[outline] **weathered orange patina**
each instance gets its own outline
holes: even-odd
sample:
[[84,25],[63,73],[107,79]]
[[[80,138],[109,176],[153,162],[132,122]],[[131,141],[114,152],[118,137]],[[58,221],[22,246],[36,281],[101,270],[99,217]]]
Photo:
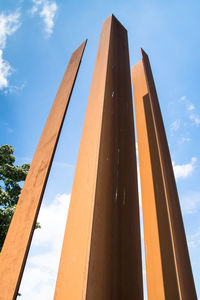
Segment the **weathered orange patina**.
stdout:
[[13,300],[16,298],[24,268],[37,218],[39,210],[51,165],[64,119],[74,84],[80,64],[86,43],[86,40],[72,55],[62,81],[54,102],[45,126],[38,145],[19,200],[1,252],[0,257],[0,300]]
[[162,300],[180,299],[181,300],[197,299],[193,278],[183,224],[178,196],[170,155],[155,86],[148,57],[142,49],[142,60],[132,68],[137,132],[140,168],[142,197],[143,215],[145,248],[147,277],[148,299],[153,300],[157,299]]
[[61,300],[66,299],[81,300],[85,299],[89,300],[132,299],[143,300],[139,216],[139,209],[137,183],[137,174],[133,116],[127,31],[112,14],[103,24],[90,92],[77,164],[63,246],[54,300]]

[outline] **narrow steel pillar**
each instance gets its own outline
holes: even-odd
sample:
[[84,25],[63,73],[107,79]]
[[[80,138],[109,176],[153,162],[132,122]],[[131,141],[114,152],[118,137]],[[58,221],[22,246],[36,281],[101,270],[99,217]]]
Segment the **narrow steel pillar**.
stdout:
[[82,57],[86,42],[86,40],[72,55],[62,81],[46,123],[37,148],[29,171],[19,200],[2,250],[0,256],[0,300],[12,300],[16,298],[24,268],[37,218],[44,191],[60,133],[68,105]]
[[197,299],[185,235],[184,228],[177,191],[171,160],[158,99],[148,57],[142,49],[142,60],[132,68],[133,78],[133,84],[135,104],[139,156],[142,194],[143,216],[147,278],[148,300],[177,299],[184,300]]
[[85,299],[89,300],[132,299],[143,300],[139,217],[136,158],[131,88],[127,32],[112,14],[103,24],[90,92],[84,125],[76,169],[68,217],[62,251],[54,299],[59,300],[67,299],[80,300]]

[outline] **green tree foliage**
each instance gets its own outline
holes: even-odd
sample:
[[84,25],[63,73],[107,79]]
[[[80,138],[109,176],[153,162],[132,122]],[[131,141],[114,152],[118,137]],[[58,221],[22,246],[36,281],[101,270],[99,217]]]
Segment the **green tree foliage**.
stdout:
[[3,245],[12,217],[14,213],[17,202],[21,192],[21,188],[20,184],[24,181],[28,172],[30,165],[28,164],[24,164],[20,166],[14,166],[15,158],[13,155],[14,151],[13,147],[8,145],[2,145],[0,148],[0,252]]

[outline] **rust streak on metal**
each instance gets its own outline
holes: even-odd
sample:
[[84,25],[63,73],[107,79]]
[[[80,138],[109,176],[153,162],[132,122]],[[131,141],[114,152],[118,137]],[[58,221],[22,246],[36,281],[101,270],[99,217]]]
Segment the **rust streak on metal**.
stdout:
[[112,14],[103,24],[90,92],[83,130],[72,192],[71,200],[63,245],[54,300],[60,300],[64,299],[83,300],[138,299],[143,300],[139,215],[139,209],[137,183],[137,173],[131,88],[127,33],[125,29]]
[[62,81],[54,102],[42,134],[37,148],[28,174],[19,200],[0,256],[0,299],[5,300],[14,300],[16,297],[23,272],[31,241],[43,195],[51,165],[56,148],[58,140],[71,95],[86,43],[86,41],[76,49],[72,55]]

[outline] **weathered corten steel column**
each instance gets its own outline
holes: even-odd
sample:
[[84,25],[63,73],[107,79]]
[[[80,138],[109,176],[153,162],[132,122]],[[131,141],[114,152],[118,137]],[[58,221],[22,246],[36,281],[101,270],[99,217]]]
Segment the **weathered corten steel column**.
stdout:
[[46,184],[59,137],[66,112],[81,60],[86,43],[86,40],[72,55],[62,81],[54,102],[45,126],[38,145],[19,200],[7,235],[0,256],[0,300],[12,300],[16,298],[24,268],[37,218],[42,198]]
[[77,164],[63,246],[58,274],[56,289],[54,299],[59,300],[67,299],[80,300],[86,299],[88,300],[132,299],[143,300],[139,217],[136,158],[131,88],[127,31],[112,14],[103,24],[90,92]]
[[148,57],[142,49],[142,60],[133,67],[133,84],[135,104],[136,122],[137,131],[142,193],[143,216],[147,278],[148,300],[177,299],[184,300],[197,299],[188,251],[176,185],[167,141],[163,122],[151,69]]

